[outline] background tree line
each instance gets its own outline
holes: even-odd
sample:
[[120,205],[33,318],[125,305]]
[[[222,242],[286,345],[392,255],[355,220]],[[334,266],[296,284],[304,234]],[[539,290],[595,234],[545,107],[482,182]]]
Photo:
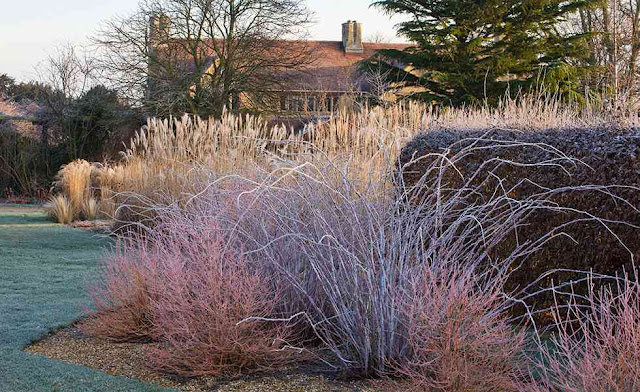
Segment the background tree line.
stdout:
[[[606,99],[621,103],[634,104],[637,93],[638,53],[640,49],[639,2],[635,0],[381,0],[373,2],[374,6],[390,14],[402,14],[408,19],[398,25],[398,32],[416,45],[404,51],[387,50],[365,65],[365,69],[385,66],[390,80],[401,86],[419,87],[411,97],[452,105],[485,103],[494,104],[502,97],[532,90],[550,92],[578,102],[588,99]],[[395,67],[398,63],[403,64],[406,68]]]
[[72,45],[64,45],[38,67],[39,80],[29,82],[17,82],[6,74],[0,75],[0,99],[6,105],[15,107],[19,114],[16,119],[0,119],[0,197],[13,193],[31,196],[44,193],[50,185],[53,176],[61,165],[76,159],[102,160],[108,158],[118,147],[114,145],[119,139],[118,132],[139,126],[141,122],[139,114],[119,98],[117,91],[100,84],[93,60],[83,55]]
[[[109,152],[117,151],[126,137],[126,128],[136,129],[147,116],[165,116],[189,113],[205,116],[219,116],[225,108],[240,113],[243,99],[258,110],[279,90],[286,90],[286,73],[292,69],[305,70],[315,59],[312,46],[306,43],[308,29],[314,17],[303,0],[142,0],[133,14],[107,20],[92,38],[89,52],[70,45],[63,46],[38,68],[40,79],[27,83],[17,83],[7,75],[0,75],[0,95],[14,102],[33,101],[39,106],[38,116],[47,127],[40,141],[41,151],[33,154],[41,163],[29,166],[25,157],[3,140],[4,159],[12,155],[22,167],[38,167],[46,183],[60,164],[78,158],[95,160],[109,158]],[[640,0],[375,0],[371,5],[391,14],[401,14],[407,19],[396,28],[413,46],[403,51],[391,50],[382,51],[362,67],[382,95],[386,89],[413,88],[410,98],[436,102],[443,105],[494,104],[502,97],[535,90],[549,92],[575,101],[604,100],[618,106],[634,104],[638,93],[638,57],[640,49]],[[14,183],[34,183],[23,179]],[[10,128],[5,120],[0,126]]]
[[[303,0],[140,0],[137,12],[106,21],[92,38],[90,46],[86,51],[72,45],[62,46],[38,68],[39,80],[27,83],[17,83],[7,75],[0,76],[0,97],[16,103],[29,101],[39,105],[37,116],[42,127],[42,142],[38,149],[27,148],[11,123],[0,124],[9,136],[0,140],[3,159],[8,162],[1,174],[5,180],[0,181],[0,198],[8,186],[19,192],[32,194],[34,189],[48,186],[53,174],[61,164],[76,159],[100,160],[114,157],[112,153],[120,149],[127,132],[140,126],[147,116],[177,116],[188,113],[204,116],[219,116],[225,108],[239,113],[241,99],[261,98],[256,107],[284,84],[282,74],[293,69],[301,69],[311,62],[314,54],[306,44],[307,28],[312,20],[312,14]],[[281,45],[282,39],[291,39],[292,45]]]

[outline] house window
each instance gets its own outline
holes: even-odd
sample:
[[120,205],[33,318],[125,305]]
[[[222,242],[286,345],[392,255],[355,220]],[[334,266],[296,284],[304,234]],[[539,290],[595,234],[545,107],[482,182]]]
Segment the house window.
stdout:
[[280,110],[288,112],[332,112],[338,105],[339,96],[334,94],[324,93],[291,93],[282,96],[280,102]]
[[304,111],[305,105],[305,96],[298,94],[289,94],[284,96],[281,102],[281,108],[283,111],[294,112],[300,112]]

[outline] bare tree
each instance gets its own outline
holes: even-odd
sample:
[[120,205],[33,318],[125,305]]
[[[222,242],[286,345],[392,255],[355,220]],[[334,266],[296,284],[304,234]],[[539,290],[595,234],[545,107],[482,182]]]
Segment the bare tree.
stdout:
[[580,9],[570,24],[570,28],[578,32],[589,34],[590,64],[605,72],[592,73],[587,84],[616,97],[618,101],[636,97],[640,91],[638,74],[639,70],[640,30],[640,0],[602,0],[594,7]]
[[383,33],[379,31],[376,32],[367,36],[365,40],[367,42],[380,44],[383,43],[390,43],[391,39]]
[[39,66],[39,105],[41,109],[38,117],[43,126],[42,143],[45,151],[49,144],[49,137],[53,137],[52,143],[64,149],[57,149],[60,161],[64,162],[78,158],[89,159],[99,159],[111,135],[129,113],[122,104],[116,92],[99,84],[100,77],[95,58],[85,49],[68,44],[56,48],[56,52]]
[[[40,97],[41,111],[39,115],[46,126],[43,128],[52,130],[52,136],[57,140],[66,144],[67,154],[72,160],[78,157],[81,142],[77,136],[81,133],[76,124],[72,124],[67,120],[76,100],[87,92],[95,82],[95,64],[92,58],[71,43],[67,43],[56,48],[55,53],[51,55],[38,67],[39,83],[42,87]],[[49,145],[43,132],[43,145]]]
[[44,89],[43,97],[51,114],[57,117],[62,116],[66,108],[76,99],[81,96],[95,84],[96,80],[96,68],[95,59],[91,58],[87,53],[82,51],[71,43],[67,43],[56,48],[55,53],[49,56],[39,67],[39,74],[40,84],[49,88]]
[[203,115],[220,114],[225,106],[238,112],[241,100],[276,90],[275,86],[286,82],[280,75],[294,69],[303,68],[312,61],[312,52],[304,40],[312,15],[305,5],[304,0],[143,0],[134,14],[107,22],[94,40],[100,49],[101,65],[113,84],[121,93],[159,115],[189,112]]

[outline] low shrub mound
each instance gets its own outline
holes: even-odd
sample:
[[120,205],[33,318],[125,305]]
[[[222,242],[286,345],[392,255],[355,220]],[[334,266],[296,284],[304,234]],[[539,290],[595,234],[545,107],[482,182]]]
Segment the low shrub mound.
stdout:
[[568,312],[554,311],[554,321],[558,328],[551,338],[551,345],[541,345],[540,352],[543,354],[534,360],[534,373],[540,375],[541,383],[531,391],[544,391],[589,392],[612,391],[630,392],[640,390],[640,350],[638,346],[640,339],[640,283],[637,276],[633,279],[626,276],[611,285],[597,290],[591,287],[585,302],[570,301]]
[[277,288],[238,251],[219,228],[215,218],[202,218],[191,221],[186,215],[162,217],[162,228],[121,244],[118,252],[106,260],[101,281],[93,290],[95,310],[79,327],[86,333],[116,341],[147,340],[157,342],[149,352],[150,365],[167,373],[190,376],[225,374],[236,374],[245,368],[268,367],[276,363],[285,363],[294,351],[281,349],[293,340],[293,331],[282,323],[264,321],[260,318],[275,316],[278,303]]
[[[555,284],[585,277],[575,271],[592,271],[597,274],[614,275],[626,268],[632,271],[632,260],[640,260],[640,243],[638,235],[640,224],[640,134],[634,131],[574,129],[538,132],[520,132],[512,130],[496,129],[489,131],[433,131],[416,137],[403,149],[400,159],[404,184],[410,187],[425,181],[422,176],[435,178],[436,172],[427,173],[433,161],[445,156],[455,162],[442,176],[442,187],[452,195],[456,189],[473,186],[479,191],[473,202],[493,198],[496,191],[518,202],[535,199],[552,188],[555,194],[543,204],[559,208],[541,208],[518,224],[518,229],[495,249],[495,256],[500,257],[510,254],[519,243],[537,238],[550,231],[553,235],[538,251],[528,257],[520,269],[511,276],[508,288],[526,287],[540,277],[530,291]],[[545,305],[553,304],[550,295],[536,296]],[[484,182],[488,173],[495,177],[493,181]],[[586,293],[584,285],[581,292]]]
[[277,317],[278,296],[277,287],[230,244],[212,219],[202,218],[193,221],[183,220],[173,223],[163,222],[162,242],[156,241],[150,254],[144,256],[159,259],[159,267],[149,285],[152,334],[162,344],[150,352],[149,357],[153,366],[173,374],[192,375],[238,374],[244,368],[269,367],[277,363],[284,364],[294,351],[282,350],[284,346],[294,342],[293,331],[281,322],[269,322],[261,319]]
[[491,285],[492,280],[482,282],[473,272],[456,263],[442,267],[426,268],[412,280],[412,295],[405,299],[403,308],[407,322],[407,333],[412,359],[399,365],[398,372],[412,380],[413,390],[430,391],[434,390],[488,392],[494,391],[513,392],[527,389],[527,363],[523,354],[526,348],[526,336],[523,328],[513,326],[504,311],[504,300],[499,286]]

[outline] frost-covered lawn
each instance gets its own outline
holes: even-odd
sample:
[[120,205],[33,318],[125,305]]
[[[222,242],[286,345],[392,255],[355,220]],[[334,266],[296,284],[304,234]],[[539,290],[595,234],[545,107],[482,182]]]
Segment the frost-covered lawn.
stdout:
[[143,384],[126,378],[114,377],[84,367],[51,360],[23,352],[23,348],[53,329],[68,324],[83,314],[83,307],[87,302],[84,287],[86,280],[95,269],[95,260],[109,240],[99,239],[87,233],[48,222],[40,209],[32,207],[0,205],[0,390],[4,392],[35,391],[159,391],[164,389]]

